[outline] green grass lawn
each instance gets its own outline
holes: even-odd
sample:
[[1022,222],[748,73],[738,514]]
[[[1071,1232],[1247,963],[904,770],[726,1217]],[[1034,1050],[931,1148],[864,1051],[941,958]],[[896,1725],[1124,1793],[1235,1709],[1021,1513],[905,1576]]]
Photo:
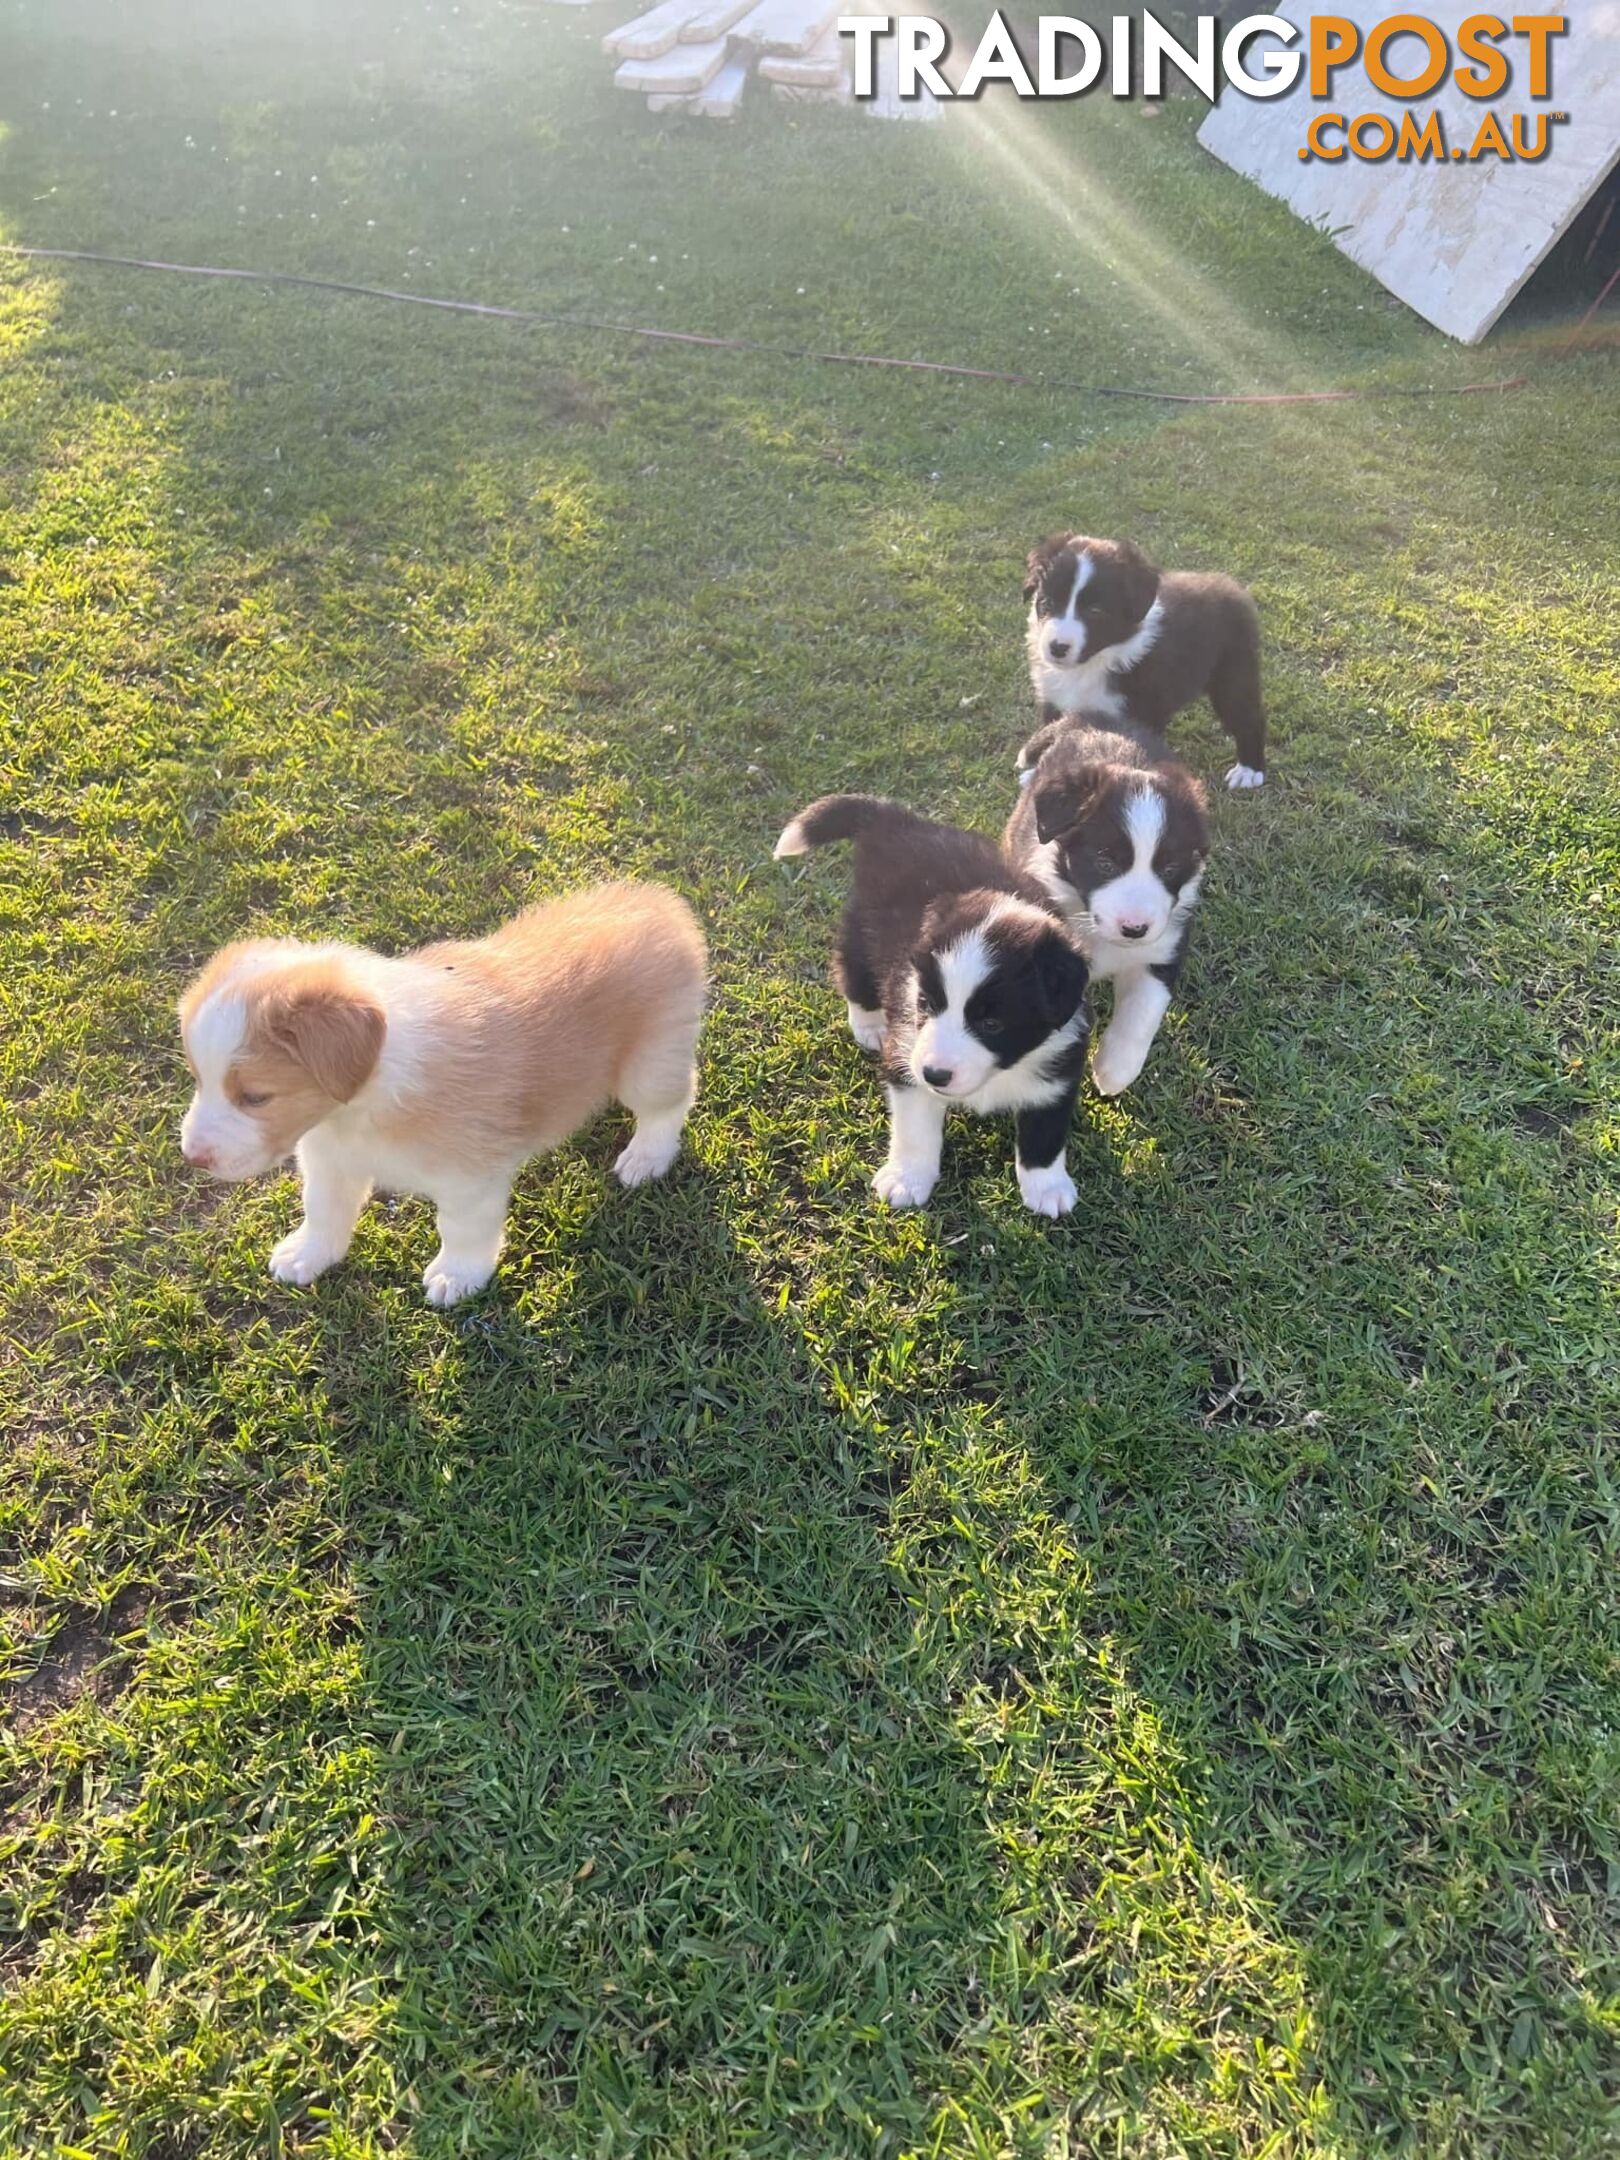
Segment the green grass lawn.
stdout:
[[[834,2160],[834,2156],[1611,2155],[1620,2150],[1620,1644],[1616,1262],[1620,398],[1611,351],[1560,354],[1547,299],[1526,301],[1486,352],[1459,354],[1195,146],[1191,107],[962,113],[934,129],[758,103],[733,129],[654,119],[612,90],[596,44],[615,10],[442,4],[192,8],[4,0],[0,21],[0,238],[292,270],[626,320],[1179,389],[1530,379],[1508,396],[1192,410],[517,328],[343,298],[0,259],[0,988],[6,1245],[0,1326],[0,2151],[62,2155]],[[1083,1200],[1061,1227],[1021,1210],[1006,1125],[952,1129],[936,1204],[897,1218],[870,1197],[882,1106],[825,977],[842,865],[774,866],[776,830],[807,797],[849,785],[997,827],[1028,718],[1018,584],[1030,539],[1071,521],[1247,577],[1265,612],[1276,754],[1262,797],[1221,799],[1188,996],[1126,1099],[1083,1102],[1071,1154]],[[213,1189],[181,1165],[175,994],[218,941],[264,930],[404,943],[479,930],[527,899],[623,870],[673,881],[710,925],[717,987],[690,1150],[668,1183],[626,1196],[607,1175],[624,1120],[608,1119],[524,1177],[496,1286],[448,1317],[424,1307],[425,1208],[376,1207],[347,1266],[303,1294],[266,1276],[295,1188]],[[1225,746],[1206,714],[1178,738],[1211,779]]]

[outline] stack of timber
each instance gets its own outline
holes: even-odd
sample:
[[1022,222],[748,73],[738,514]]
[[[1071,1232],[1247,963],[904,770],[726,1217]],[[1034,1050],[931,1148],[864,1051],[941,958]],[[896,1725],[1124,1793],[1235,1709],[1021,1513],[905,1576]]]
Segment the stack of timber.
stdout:
[[780,100],[850,103],[849,54],[835,27],[843,0],[660,0],[658,5],[604,37],[604,50],[619,62],[613,79],[618,87],[642,94],[654,112],[679,111],[702,117],[728,118],[736,114],[750,80],[756,80]]

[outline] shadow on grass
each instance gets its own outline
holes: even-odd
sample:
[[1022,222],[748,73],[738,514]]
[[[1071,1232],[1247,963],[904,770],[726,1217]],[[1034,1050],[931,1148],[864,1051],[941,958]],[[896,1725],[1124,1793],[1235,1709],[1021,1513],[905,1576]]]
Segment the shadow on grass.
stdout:
[[[375,1957],[396,1978],[387,2029],[422,2148],[576,2150],[909,2151],[975,2122],[1025,2116],[1032,2076],[1051,2080],[1036,2121],[1058,2119],[1099,2079],[1132,2096],[1141,2135],[1186,2135],[1220,2116],[1297,2130],[1310,2104],[1253,2066],[1284,2013],[1302,2023],[1297,1976],[1241,1889],[1204,1865],[1174,1799],[1175,1751],[1151,1710],[1093,1645],[1044,1639],[1050,1539],[1025,1491],[975,1479],[1000,1452],[972,1403],[903,1435],[844,1403],[802,1345],[787,1284],[774,1311],[727,1228],[724,1181],[688,1162],[656,1196],[611,1197],[564,1242],[515,1240],[515,1266],[412,1367],[379,1319],[323,1324],[322,1387],[348,1457],[343,1497],[372,1732],[381,1750],[390,1832]],[[1025,1693],[1044,1674],[1056,1691],[1032,1718]],[[1202,2008],[1230,1955],[1243,1978]]]
[[[1082,1186],[1082,1220],[1057,1237],[940,1208],[941,1260],[951,1275],[919,1362],[937,1377],[929,1393],[881,1386],[882,1346],[870,1343],[874,1419],[902,1426],[951,1374],[976,1403],[974,1437],[1021,1499],[1021,1544],[1048,1552],[1051,1614],[1026,1626],[1000,1711],[1006,1727],[1048,1719],[1076,1616],[1165,1737],[1157,1787],[1210,1878],[1230,1882],[1297,1987],[1301,2019],[1291,2068],[1326,2150],[1601,2151],[1614,2052],[1610,2022],[1613,1745],[1603,1711],[1613,1636],[1599,1613],[1612,1539],[1614,1379],[1603,1348],[1613,1271],[1579,1157],[1511,1115],[1488,1127],[1446,1105],[1433,1066],[1383,1071],[1352,1136],[1291,1072],[1247,1099],[1204,1070],[1191,1078],[1198,1123],[1153,1135],[1126,1112],[1121,1190]],[[1001,1599],[1040,1576],[1001,1548]],[[1050,1755],[1027,1787],[1031,1814],[1056,1774]],[[1426,1129],[1412,1118],[1407,1088],[1431,1106]]]

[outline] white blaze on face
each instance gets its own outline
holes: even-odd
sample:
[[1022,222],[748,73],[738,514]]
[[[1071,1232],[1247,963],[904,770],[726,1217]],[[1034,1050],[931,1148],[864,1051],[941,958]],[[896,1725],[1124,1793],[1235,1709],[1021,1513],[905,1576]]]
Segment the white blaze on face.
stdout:
[[[935,956],[945,992],[945,1006],[938,1014],[925,1015],[919,1006],[919,1025],[908,1063],[917,1080],[940,1095],[955,1099],[971,1096],[1000,1069],[994,1052],[970,1033],[965,1020],[966,1004],[993,970],[993,956],[982,929],[975,929]],[[924,1076],[929,1072],[949,1074],[948,1079],[930,1081]]]
[[253,1176],[270,1167],[262,1131],[254,1118],[231,1101],[225,1084],[232,1064],[241,1051],[248,1019],[243,1001],[227,989],[207,999],[191,1016],[185,1041],[196,1075],[196,1088],[181,1125],[182,1153],[218,1177],[235,1180]]
[[[1157,789],[1149,786],[1136,789],[1126,805],[1126,831],[1133,852],[1130,867],[1093,891],[1090,897],[1091,920],[1098,935],[1121,944],[1151,946],[1169,925],[1176,900],[1153,868],[1154,854],[1165,828],[1165,802]],[[1126,935],[1127,928],[1139,932],[1134,938]]]
[[1046,657],[1057,665],[1072,666],[1086,658],[1086,628],[1078,613],[1079,596],[1092,579],[1095,567],[1089,553],[1082,553],[1078,559],[1074,583],[1063,615],[1050,617],[1046,622],[1044,636]]

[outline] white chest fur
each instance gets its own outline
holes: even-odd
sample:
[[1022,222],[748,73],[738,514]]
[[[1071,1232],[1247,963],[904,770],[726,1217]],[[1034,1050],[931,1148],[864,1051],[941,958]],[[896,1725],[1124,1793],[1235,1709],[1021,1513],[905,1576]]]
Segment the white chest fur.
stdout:
[[[1127,715],[1127,704],[1118,678],[1135,666],[1156,644],[1162,625],[1163,609],[1157,600],[1129,639],[1089,655],[1084,653],[1085,627],[1079,619],[1041,619],[1032,608],[1026,632],[1032,683],[1038,699],[1063,714],[1117,722]],[[1077,649],[1079,656],[1062,664],[1052,660],[1046,649],[1054,632],[1061,632]]]
[[1039,701],[1065,715],[1117,722],[1126,716],[1126,701],[1113,682],[1113,653],[1107,651],[1077,665],[1061,666],[1037,657],[1032,669],[1033,686]]

